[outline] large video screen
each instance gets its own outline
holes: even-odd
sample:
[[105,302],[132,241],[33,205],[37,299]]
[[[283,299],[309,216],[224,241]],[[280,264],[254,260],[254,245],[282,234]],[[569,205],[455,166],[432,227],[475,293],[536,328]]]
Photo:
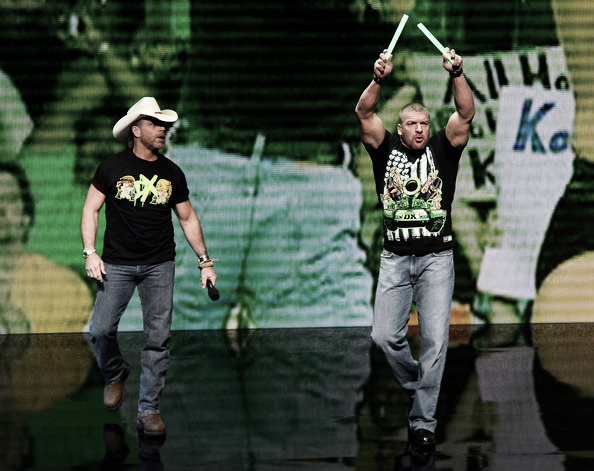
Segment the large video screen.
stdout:
[[[382,243],[383,224],[369,156],[361,144],[354,106],[372,78],[374,62],[390,41],[403,14],[410,17],[394,48],[394,73],[384,85],[377,112],[388,130],[395,131],[401,106],[415,100],[429,107],[433,133],[444,127],[455,108],[450,78],[443,68],[441,54],[416,25],[422,22],[441,43],[461,54],[476,106],[471,138],[461,158],[452,217],[456,271],[452,324],[594,322],[594,132],[594,59],[589,38],[594,27],[594,4],[587,0],[556,0],[485,2],[429,0],[387,1],[356,0],[308,2],[278,1],[126,0],[34,1],[0,1],[0,121],[3,152],[0,156],[0,334],[32,332],[78,332],[86,330],[98,285],[85,272],[80,231],[82,207],[97,165],[125,146],[113,138],[112,127],[141,97],[155,97],[163,109],[175,109],[180,118],[168,131],[164,154],[183,169],[215,268],[220,298],[213,302],[201,286],[196,254],[191,250],[175,217],[176,268],[173,329],[207,329],[370,326]],[[120,324],[121,330],[142,330],[140,299],[134,295]],[[102,252],[105,215],[100,213],[96,250]]]

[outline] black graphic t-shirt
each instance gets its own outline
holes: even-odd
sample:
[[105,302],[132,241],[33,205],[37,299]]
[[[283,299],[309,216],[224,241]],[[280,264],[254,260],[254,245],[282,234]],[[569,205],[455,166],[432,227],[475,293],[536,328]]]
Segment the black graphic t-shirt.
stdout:
[[102,257],[105,262],[122,265],[139,265],[160,263],[175,259],[175,248],[172,209],[179,203],[187,201],[189,193],[185,176],[180,168],[170,160],[159,154],[157,161],[148,161],[138,158],[130,148],[104,160],[95,173],[92,183],[98,190],[106,196],[105,208],[106,224]]
[[452,227],[450,213],[455,190],[457,172],[462,150],[452,147],[445,134],[445,129],[431,137],[428,147],[422,152],[413,152],[402,145],[399,136],[386,131],[384,140],[378,149],[366,148],[372,160],[376,189],[383,213],[384,229],[384,247],[391,252],[403,255],[415,254],[422,255],[451,248],[453,244]]

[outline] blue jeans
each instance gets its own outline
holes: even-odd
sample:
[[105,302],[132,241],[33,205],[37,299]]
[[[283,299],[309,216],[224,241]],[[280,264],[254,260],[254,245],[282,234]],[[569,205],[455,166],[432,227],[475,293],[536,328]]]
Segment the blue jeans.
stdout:
[[170,359],[169,344],[171,327],[175,265],[173,261],[152,265],[129,266],[105,264],[106,274],[103,282],[98,283],[98,290],[89,328],[99,368],[107,385],[121,381],[126,364],[119,347],[117,336],[119,322],[136,288],[142,305],[144,337],[146,341],[141,353],[141,372],[138,411],[142,413],[159,413],[159,401],[165,382],[165,377]]
[[[420,256],[411,255],[401,256],[385,250],[382,253],[375,303],[371,336],[374,343],[383,353],[397,382],[407,391],[411,398],[412,405],[409,417],[409,425],[412,430],[421,428],[434,432],[437,424],[435,416],[446,357],[449,337],[449,329],[454,282],[453,250]],[[413,358],[406,336],[412,302],[417,307],[420,335],[420,352],[418,361]]]

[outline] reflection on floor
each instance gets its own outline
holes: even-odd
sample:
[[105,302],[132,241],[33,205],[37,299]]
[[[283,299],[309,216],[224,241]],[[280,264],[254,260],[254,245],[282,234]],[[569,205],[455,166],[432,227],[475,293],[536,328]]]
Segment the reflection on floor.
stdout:
[[[149,440],[138,436],[134,427],[142,333],[120,334],[121,345],[133,371],[126,385],[126,401],[117,413],[102,410],[102,384],[86,338],[82,335],[0,336],[0,470],[99,470],[140,469],[241,471],[246,470],[434,470],[593,470],[594,460],[594,324],[559,324],[529,326],[498,325],[482,329],[476,326],[453,326],[438,415],[437,449],[421,453],[407,447],[406,394],[395,384],[384,362],[370,344],[368,328],[174,332],[171,345],[172,360],[162,401],[162,414],[167,426],[166,440]],[[410,342],[416,348],[419,331],[411,327]]]

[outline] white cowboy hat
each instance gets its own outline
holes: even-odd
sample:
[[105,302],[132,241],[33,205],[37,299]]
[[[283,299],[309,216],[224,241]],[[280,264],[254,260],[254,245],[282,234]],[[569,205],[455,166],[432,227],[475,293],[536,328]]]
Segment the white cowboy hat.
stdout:
[[143,97],[128,110],[127,114],[116,123],[113,129],[113,134],[116,140],[125,142],[128,139],[130,125],[142,117],[152,117],[164,122],[170,123],[175,122],[178,118],[178,114],[172,110],[161,110],[155,98],[151,97]]

